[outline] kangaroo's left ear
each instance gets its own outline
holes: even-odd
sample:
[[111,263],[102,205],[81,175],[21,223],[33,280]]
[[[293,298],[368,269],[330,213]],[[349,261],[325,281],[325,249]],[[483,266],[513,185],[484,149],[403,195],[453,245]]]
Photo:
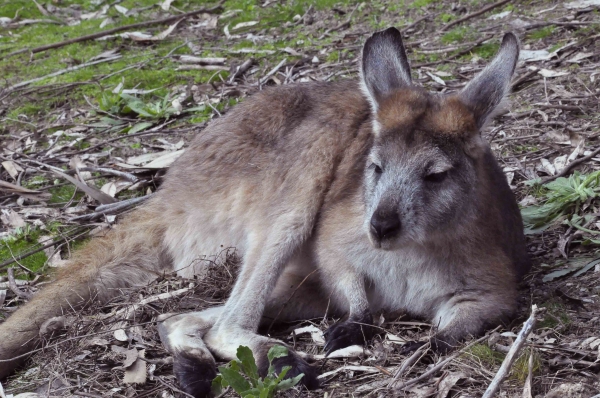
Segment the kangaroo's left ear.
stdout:
[[368,96],[374,111],[377,111],[379,103],[389,94],[399,89],[407,87],[412,85],[410,68],[403,43],[401,34],[397,29],[392,27],[380,32],[374,33],[365,43],[363,48],[361,73],[363,86]]
[[489,65],[478,75],[460,92],[459,97],[466,106],[473,112],[478,128],[481,128],[486,122],[495,109],[510,90],[511,81],[519,56],[519,42],[516,36],[511,33],[507,33],[503,38],[501,46],[497,54]]

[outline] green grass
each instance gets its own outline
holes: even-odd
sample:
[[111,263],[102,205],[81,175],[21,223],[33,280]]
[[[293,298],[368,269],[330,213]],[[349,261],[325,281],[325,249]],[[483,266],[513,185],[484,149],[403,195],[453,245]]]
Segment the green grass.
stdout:
[[491,43],[485,43],[478,46],[473,50],[473,53],[484,59],[490,59],[494,56],[495,56],[499,49],[500,45],[499,43],[493,42]]
[[548,37],[552,35],[556,27],[552,26],[547,26],[533,31],[529,33],[527,37],[532,40],[540,40]]
[[[38,247],[38,238],[42,235],[40,229],[28,226],[21,228],[17,228],[15,232],[10,236],[0,240],[0,263],[10,260],[19,255]],[[19,261],[19,262],[33,272],[39,271],[44,265],[47,260],[46,254],[42,251],[25,258]],[[25,276],[18,275],[20,279],[24,279]],[[12,267],[18,267],[15,263]]]
[[412,4],[411,6],[417,8],[424,7],[434,2],[436,0],[415,0]]
[[480,362],[489,367],[501,364],[504,358],[504,355],[492,349],[488,346],[484,344],[475,344],[464,354],[473,357]]
[[540,306],[546,308],[546,312],[543,319],[537,324],[537,329],[553,329],[558,326],[563,325],[567,328],[572,322],[572,321],[567,311],[565,306],[561,302],[555,301],[547,301]]
[[448,44],[460,42],[464,41],[467,37],[467,36],[470,31],[470,29],[466,27],[457,27],[444,34],[440,39],[443,44]]
[[532,376],[534,376],[541,370],[542,364],[540,356],[536,350],[530,348],[524,350],[522,354],[517,359],[514,363],[510,375],[510,379],[516,380],[520,383],[524,383],[527,378],[529,374],[529,359],[531,355],[533,355],[532,362]]

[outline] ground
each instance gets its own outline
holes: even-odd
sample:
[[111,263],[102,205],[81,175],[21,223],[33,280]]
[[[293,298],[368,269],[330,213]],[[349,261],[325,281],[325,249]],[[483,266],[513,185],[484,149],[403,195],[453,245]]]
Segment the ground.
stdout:
[[[516,72],[510,102],[484,131],[523,209],[534,268],[523,283],[520,317],[481,342],[465,344],[442,370],[424,379],[415,379],[442,358],[426,353],[400,374],[395,389],[385,389],[407,357],[400,350],[405,341],[427,338],[430,325],[404,317],[379,319],[382,332],[367,350],[323,362],[318,334],[291,334],[296,328],[311,325],[322,331],[335,320],[320,319],[300,325],[286,325],[270,332],[312,356],[324,373],[322,391],[289,390],[281,396],[337,396],[480,397],[498,370],[507,351],[534,304],[542,309],[535,327],[501,388],[500,397],[591,397],[600,392],[597,373],[600,369],[600,292],[598,256],[600,171],[597,155],[600,107],[600,1],[559,1],[409,0],[361,2],[350,0],[229,0],[219,3],[150,0],[117,2],[53,0],[34,2],[19,0],[0,4],[0,211],[0,322],[48,280],[78,246],[113,223],[159,186],[165,169],[207,122],[222,115],[238,102],[267,85],[356,78],[361,45],[372,31],[396,25],[403,32],[416,83],[436,92],[459,90],[497,51],[503,32],[514,31],[522,41],[523,55]],[[184,280],[170,276],[142,289],[126,292],[116,301],[65,317],[66,335],[47,342],[18,374],[3,383],[6,395],[30,392],[54,396],[179,396],[169,357],[160,345],[153,321],[158,313],[199,309],[222,303],[233,281],[236,265],[234,248],[220,254],[209,280]],[[123,26],[171,17],[170,21],[123,29],[111,35],[40,50],[36,48]],[[6,270],[11,267],[19,288],[10,290]],[[144,382],[130,383],[132,377],[143,377]]]

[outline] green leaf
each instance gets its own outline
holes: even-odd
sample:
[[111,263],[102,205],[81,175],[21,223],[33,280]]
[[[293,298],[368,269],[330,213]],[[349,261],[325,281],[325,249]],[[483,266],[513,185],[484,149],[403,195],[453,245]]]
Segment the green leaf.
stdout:
[[243,396],[243,393],[251,389],[250,383],[237,371],[231,368],[223,367],[218,367],[223,379],[239,394]]
[[584,267],[578,271],[572,276],[575,277],[579,276],[593,268],[596,265],[600,263],[600,259],[595,259],[589,263]]
[[258,373],[258,369],[252,352],[249,347],[243,346],[239,346],[237,350],[237,357],[241,362],[243,371],[250,379],[251,384],[256,388],[257,381],[259,377]]
[[274,346],[270,348],[267,355],[269,363],[271,364],[273,360],[273,359],[287,356],[288,354],[288,348],[281,345],[274,345]]
[[274,381],[277,383],[279,383],[285,376],[291,368],[291,366],[286,366],[284,367],[283,367],[276,380]]
[[211,384],[211,390],[213,395],[215,396],[219,396],[222,392],[222,390],[224,386],[222,384],[223,380],[221,375],[217,375],[213,380]]
[[135,124],[128,132],[128,134],[134,134],[141,131],[146,129],[154,125],[154,123],[150,122],[142,122]]
[[299,383],[304,375],[303,373],[293,378],[289,378],[281,381],[277,386],[277,391],[281,391],[286,390],[292,388]]

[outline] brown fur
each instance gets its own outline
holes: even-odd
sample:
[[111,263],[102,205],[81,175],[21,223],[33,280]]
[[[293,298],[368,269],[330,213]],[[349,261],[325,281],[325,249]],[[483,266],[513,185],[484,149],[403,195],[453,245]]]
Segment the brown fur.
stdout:
[[[161,318],[160,337],[176,359],[175,369],[182,387],[197,396],[206,396],[214,370],[214,356],[233,360],[239,345],[248,346],[263,365],[270,346],[282,343],[256,332],[264,316],[286,320],[323,316],[326,310],[337,316],[348,314],[349,320],[330,330],[327,350],[362,342],[368,333],[354,322],[370,322],[372,310],[405,311],[440,324],[440,340],[448,345],[510,317],[515,307],[516,281],[528,267],[519,211],[504,176],[477,129],[507,89],[518,54],[518,42],[508,34],[497,62],[504,74],[484,74],[469,89],[488,101],[488,107],[471,107],[470,96],[437,97],[412,86],[399,31],[390,29],[375,34],[364,46],[362,94],[356,81],[301,84],[268,89],[251,97],[202,131],[169,171],[159,192],[103,238],[95,239],[74,257],[59,278],[0,326],[0,355],[2,361],[23,354],[39,342],[37,335],[40,323],[70,307],[77,308],[94,298],[105,302],[122,288],[146,284],[162,272],[174,271],[185,277],[200,276],[207,271],[198,258],[219,252],[222,247],[236,247],[244,262],[230,297],[224,306],[172,320]],[[288,375],[306,374],[302,382],[313,387],[317,384],[314,370],[293,352],[284,363],[293,366]],[[375,236],[372,231],[374,216],[382,211],[401,226],[397,234]],[[0,362],[0,377],[8,375],[19,361]],[[311,275],[296,295],[295,290],[307,275]],[[442,173],[447,183],[433,182]]]

